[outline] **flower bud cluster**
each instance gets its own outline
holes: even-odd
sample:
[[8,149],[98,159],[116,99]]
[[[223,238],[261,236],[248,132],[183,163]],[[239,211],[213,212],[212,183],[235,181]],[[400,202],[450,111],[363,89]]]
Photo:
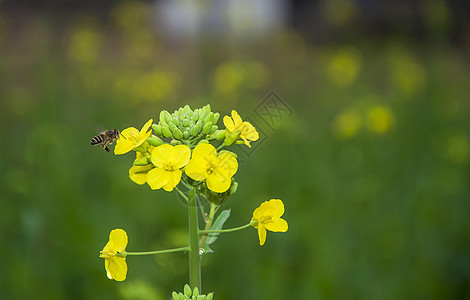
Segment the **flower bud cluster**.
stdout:
[[205,105],[207,106],[193,110],[187,105],[177,110],[172,114],[165,110],[161,111],[158,124],[153,124],[152,127],[157,136],[154,138],[171,138],[175,140],[192,140],[203,136],[212,134],[217,131],[218,127],[216,124],[220,116],[220,113],[213,113],[209,104]]
[[210,294],[206,295],[199,294],[199,290],[196,286],[193,291],[187,284],[184,287],[184,293],[179,293],[173,292],[172,295],[172,300],[212,300],[213,298],[213,293],[208,293]]

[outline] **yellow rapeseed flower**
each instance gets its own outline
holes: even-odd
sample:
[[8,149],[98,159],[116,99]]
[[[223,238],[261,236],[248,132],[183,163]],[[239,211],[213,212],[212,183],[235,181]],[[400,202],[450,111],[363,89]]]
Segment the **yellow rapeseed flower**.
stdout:
[[148,131],[154,119],[150,119],[142,128],[140,131],[133,127],[125,128],[121,133],[121,137],[117,141],[116,145],[113,152],[117,155],[124,154],[141,146],[151,134],[151,130]]
[[243,140],[244,144],[251,148],[250,141],[255,141],[259,139],[259,135],[255,128],[249,122],[243,121],[239,114],[234,110],[231,111],[231,117],[227,116],[224,116],[223,121],[224,125],[226,126],[226,130],[230,133],[240,130],[240,138]]
[[185,145],[181,145],[173,146],[168,144],[164,144],[157,147],[152,151],[151,160],[156,167],[147,173],[147,182],[152,189],[158,189],[162,188],[166,191],[172,191],[176,185],[180,182],[182,173],[180,169],[187,165],[190,159],[191,152],[189,147]]
[[368,126],[371,131],[378,134],[384,134],[388,132],[393,128],[395,121],[394,116],[390,108],[386,106],[375,106],[371,107],[368,113]]
[[253,213],[253,217],[250,223],[253,227],[258,229],[258,233],[259,237],[260,245],[264,245],[266,238],[267,233],[266,230],[269,230],[275,232],[286,232],[288,229],[288,224],[285,220],[281,218],[284,212],[284,205],[282,201],[278,199],[272,199],[261,204]]
[[113,279],[117,281],[122,281],[126,279],[127,271],[127,265],[125,259],[125,249],[129,240],[125,231],[121,229],[113,229],[110,234],[108,242],[100,253],[100,257],[105,259],[105,268],[107,272],[107,276],[109,279]]
[[215,147],[210,144],[199,144],[193,149],[192,157],[185,169],[185,173],[191,178],[198,181],[206,181],[207,187],[211,190],[218,193],[222,193],[226,191],[230,188],[232,176],[235,174],[238,168],[238,163],[235,157],[228,153],[222,153],[218,155]]

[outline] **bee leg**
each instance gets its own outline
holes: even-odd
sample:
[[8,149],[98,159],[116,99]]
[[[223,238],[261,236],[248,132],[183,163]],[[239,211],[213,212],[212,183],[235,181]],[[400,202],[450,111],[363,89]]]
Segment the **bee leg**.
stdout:
[[108,146],[106,145],[102,145],[102,148],[108,152],[110,152],[110,150]]

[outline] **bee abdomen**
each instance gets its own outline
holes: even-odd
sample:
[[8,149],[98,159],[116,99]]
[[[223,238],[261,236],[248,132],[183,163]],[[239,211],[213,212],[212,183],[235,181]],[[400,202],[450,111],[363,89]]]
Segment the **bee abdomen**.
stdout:
[[94,137],[91,140],[91,145],[101,144],[104,140],[104,138],[100,135],[98,135]]

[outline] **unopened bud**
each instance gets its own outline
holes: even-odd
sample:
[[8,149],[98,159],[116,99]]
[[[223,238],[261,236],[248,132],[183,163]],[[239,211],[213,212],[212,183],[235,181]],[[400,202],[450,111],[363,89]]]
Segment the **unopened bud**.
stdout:
[[192,293],[191,289],[188,284],[185,284],[184,289],[184,295],[188,297],[189,297],[193,294]]
[[163,124],[162,127],[162,132],[163,136],[167,138],[172,137],[172,133],[168,125],[167,124]]
[[163,136],[162,130],[162,126],[158,124],[152,124],[152,128],[155,132],[157,135],[162,136]]
[[213,139],[217,140],[221,140],[225,138],[226,134],[226,131],[224,130],[217,130],[211,134],[208,138],[209,140],[213,140]]
[[220,114],[218,113],[214,113],[213,120],[213,124],[217,124],[218,120],[220,116]]
[[234,143],[240,136],[241,132],[242,131],[238,130],[234,132],[227,135],[224,141],[225,145],[229,146],[230,145]]
[[207,124],[206,122],[202,129],[202,133],[205,134],[211,133],[210,132],[212,125],[212,121],[209,121]]
[[154,135],[153,135],[149,137],[148,136],[147,140],[149,143],[151,145],[155,147],[156,147],[163,144],[164,142],[158,137]]

